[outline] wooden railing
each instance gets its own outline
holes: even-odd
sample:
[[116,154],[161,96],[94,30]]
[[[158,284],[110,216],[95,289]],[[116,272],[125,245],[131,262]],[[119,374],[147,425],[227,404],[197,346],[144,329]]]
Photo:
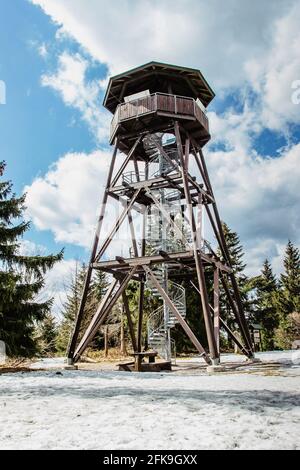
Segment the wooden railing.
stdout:
[[197,103],[193,98],[160,93],[156,93],[125,103],[119,104],[117,108],[111,124],[111,137],[113,137],[119,123],[144,115],[157,112],[159,111],[176,115],[181,115],[194,116],[209,133],[209,125],[208,118]]

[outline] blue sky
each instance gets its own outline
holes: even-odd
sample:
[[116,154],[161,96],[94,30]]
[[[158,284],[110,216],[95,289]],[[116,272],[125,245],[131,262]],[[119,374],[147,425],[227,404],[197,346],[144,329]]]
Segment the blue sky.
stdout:
[[[0,107],[0,121],[1,135],[0,146],[1,158],[5,159],[7,163],[6,177],[13,180],[15,192],[21,193],[26,185],[30,185],[37,176],[45,173],[50,165],[56,161],[58,157],[70,151],[83,151],[88,152],[95,148],[95,141],[86,125],[81,121],[79,113],[75,110],[65,106],[59,96],[49,89],[40,86],[41,75],[46,68],[54,66],[57,52],[55,44],[53,44],[53,54],[49,55],[46,60],[39,55],[38,48],[45,42],[51,44],[55,39],[56,28],[40,10],[27,1],[19,0],[8,1],[4,0],[0,3],[6,14],[1,16],[0,41],[1,47],[0,70],[0,79],[6,83],[6,105]],[[63,243],[56,243],[51,231],[37,231],[32,224],[32,229],[26,238],[40,245],[44,245],[51,251],[57,251],[66,245],[66,257],[82,257],[86,255],[80,247],[70,246]],[[68,40],[68,49],[73,52],[79,49],[76,43]]]
[[239,233],[247,253],[248,271],[253,273],[258,271],[264,258],[269,257],[276,272],[280,272],[282,252],[289,237],[299,246],[300,120],[300,105],[292,96],[300,76],[299,51],[300,2],[296,0],[277,0],[270,2],[228,0],[226,13],[220,7],[221,1],[181,0],[124,0],[118,3],[105,0],[0,0],[0,79],[6,83],[7,103],[0,106],[0,156],[7,161],[7,177],[13,180],[16,193],[27,192],[27,217],[32,220],[32,229],[26,236],[27,250],[43,249],[54,252],[66,247],[65,266],[52,276],[64,277],[74,259],[86,259],[109,159],[108,136],[109,117],[101,105],[108,77],[150,60],[157,60],[200,68],[216,92],[216,98],[208,110],[213,139],[205,152],[223,218]]

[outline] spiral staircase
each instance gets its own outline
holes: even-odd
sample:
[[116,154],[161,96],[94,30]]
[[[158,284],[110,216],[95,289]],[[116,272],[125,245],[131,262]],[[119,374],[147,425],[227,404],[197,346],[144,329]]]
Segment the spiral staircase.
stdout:
[[[152,193],[168,214],[170,220],[167,220],[157,206],[151,205],[148,210],[146,229],[146,239],[147,253],[151,255],[163,251],[172,253],[186,250],[191,241],[191,236],[186,226],[181,209],[181,195],[178,190],[168,189],[160,189]],[[159,355],[167,360],[171,360],[173,341],[171,337],[171,330],[179,323],[176,317],[163,300],[158,290],[148,278],[146,285],[154,297],[161,301],[161,305],[148,316],[148,346],[159,353]],[[164,143],[162,141],[162,134],[155,134],[144,140],[144,147],[149,159],[149,167],[151,178],[169,174],[177,169],[178,155],[175,140],[171,138]],[[179,284],[168,279],[168,263],[163,263],[153,271],[159,283],[166,292],[182,317],[186,318],[186,296],[185,289]]]
[[[176,316],[174,314],[165,304],[158,291],[149,278],[147,281],[147,288],[151,289],[152,295],[163,301],[161,305],[148,316],[148,344],[150,348],[157,351],[159,355],[167,360],[171,360],[172,352],[172,340],[170,334],[171,330],[179,323]],[[156,269],[154,273],[159,283],[166,291],[182,317],[186,318],[186,296],[185,289],[179,284],[169,280],[166,280],[167,270],[168,269],[166,265],[162,265],[160,269]]]

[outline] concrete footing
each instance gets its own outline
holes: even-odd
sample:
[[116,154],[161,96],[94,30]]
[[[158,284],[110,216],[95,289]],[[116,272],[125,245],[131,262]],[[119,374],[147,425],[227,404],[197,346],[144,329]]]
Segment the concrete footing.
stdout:
[[68,371],[74,370],[78,370],[78,366],[73,364],[74,365],[66,365],[64,368],[64,370],[70,370]]
[[226,367],[219,364],[217,365],[212,365],[208,366],[206,370],[207,370],[208,373],[213,374],[217,373],[224,372],[226,371]]
[[262,362],[261,359],[254,357],[253,358],[249,358],[247,359],[247,363],[251,364],[260,363]]

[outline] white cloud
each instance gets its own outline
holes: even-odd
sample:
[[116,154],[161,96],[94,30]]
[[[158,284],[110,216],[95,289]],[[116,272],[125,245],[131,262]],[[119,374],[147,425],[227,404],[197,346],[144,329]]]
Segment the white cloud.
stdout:
[[[286,150],[276,159],[262,158],[238,146],[226,151],[210,151],[205,152],[222,219],[226,221],[230,227],[238,232],[246,249],[249,267],[248,272],[257,272],[263,260],[267,257],[274,260],[274,269],[279,270],[279,256],[289,237],[300,246],[299,226],[300,222],[299,208],[300,202],[300,194],[298,190],[300,178],[300,143]],[[39,230],[52,230],[57,242],[74,244],[90,249],[98,211],[110,155],[104,152],[95,152],[89,155],[79,154],[68,154],[60,159],[43,178],[36,179],[31,186],[26,188],[28,213]],[[126,224],[105,255],[112,256],[119,254],[127,256],[130,236]],[[116,209],[116,204],[109,204],[102,233],[101,240],[107,235],[119,213]]]
[[100,202],[100,196],[103,191],[109,160],[109,154],[101,151],[97,151],[89,155],[72,153],[64,156],[53,166],[45,176],[35,179],[31,186],[25,188],[27,195],[26,203],[28,215],[33,221],[36,227],[41,230],[51,230],[55,235],[55,241],[72,243],[86,247],[90,247],[92,234],[96,219],[96,212]]
[[[247,4],[238,0],[228,0],[224,9],[221,0],[206,1],[202,0],[142,0],[124,0],[118,3],[105,0],[89,0],[88,7],[85,0],[30,0],[40,6],[58,25],[58,38],[68,35],[74,39],[96,60],[107,65],[111,75],[151,60],[158,60],[200,68],[220,95],[227,86],[236,94],[236,87],[243,87],[246,94],[251,88],[258,93],[255,110],[264,127],[287,131],[286,124],[300,121],[299,107],[292,102],[293,93],[292,84],[300,78],[299,42],[300,3],[296,0],[278,0],[270,2],[253,1]],[[99,92],[107,83],[107,79],[87,83],[85,78],[88,62],[77,54],[72,56],[64,52],[59,59],[59,68],[56,74],[43,77],[43,83],[59,91],[66,103],[79,109],[99,140],[103,141],[107,137],[109,117],[102,109],[98,98]]]
[[[108,167],[111,158],[111,154],[101,151],[97,151],[88,155],[71,153],[66,155],[53,165],[45,176],[35,179],[31,185],[24,189],[27,194],[26,203],[28,216],[39,230],[51,230],[57,242],[73,244],[83,247],[89,250],[91,246],[98,214],[100,210],[104,186],[106,182]],[[126,222],[105,254],[121,254],[128,255],[129,246],[128,241],[130,235],[127,222]],[[121,206],[110,199],[107,209],[105,221],[101,235],[102,242],[111,230],[114,221],[120,214]]]
[[274,260],[274,267],[278,272],[279,266],[279,257],[283,247],[289,238],[300,247],[300,237],[299,233],[300,219],[299,207],[300,201],[299,183],[300,179],[300,144],[285,150],[278,158],[261,158],[255,152],[238,148],[227,151],[209,151],[206,157],[222,218],[239,234],[246,250],[249,267],[249,272],[253,273],[260,266],[262,261],[267,257]]
[[46,58],[48,56],[48,52],[47,47],[45,43],[43,43],[38,47],[38,52],[39,54],[42,58]]
[[[62,308],[67,299],[67,295],[70,290],[70,286],[75,274],[77,261],[73,259],[69,260],[63,260],[55,264],[53,268],[46,273],[45,278],[45,284],[43,288],[37,296],[37,301],[43,302],[53,298],[53,304],[52,311],[57,317],[59,319]],[[38,256],[36,255],[44,256],[50,252],[45,246],[37,244],[28,240],[21,240],[18,253],[23,256]]]
[[83,119],[88,125],[97,139],[97,140],[102,141],[108,138],[109,124],[111,118],[109,114],[102,109],[100,98],[100,94],[103,89],[103,81],[99,80],[87,81],[86,74],[89,64],[80,54],[71,55],[65,52],[59,56],[57,71],[53,74],[42,76],[42,85],[50,87],[59,93],[66,105],[74,107],[80,111]]
[[[226,0],[226,8],[222,0],[162,0],[128,0],[110,2],[103,0],[78,0],[30,0],[35,4],[40,6],[59,26],[62,32],[69,35],[88,51],[93,58],[108,65],[112,73],[119,72],[151,60],[158,60],[190,66],[201,67],[215,86],[239,85],[246,77],[243,67],[245,60],[264,58],[265,51],[269,48],[272,36],[274,21],[282,16],[294,1],[290,0],[277,0],[270,2],[255,0],[246,3],[239,0]],[[219,64],[224,64],[221,73]]]
[[251,84],[258,94],[261,102],[262,112],[261,119],[265,126],[275,130],[284,131],[287,123],[300,123],[300,108],[293,100],[294,89],[292,87],[295,82],[300,79],[300,63],[299,56],[300,34],[299,23],[300,25],[300,3],[296,2],[289,12],[277,21],[274,27],[274,31],[271,48],[263,61],[258,58],[253,59],[246,63],[245,69],[248,71]]
[[18,251],[19,255],[24,256],[44,256],[47,252],[47,250],[45,246],[38,244],[28,240],[21,240],[19,244],[19,249]]
[[[96,60],[108,65],[110,73],[115,73],[151,60],[159,60],[200,68],[220,94],[233,93],[242,104],[241,113],[229,108],[224,114],[209,113],[214,144],[225,144],[224,150],[215,151],[209,145],[205,153],[223,219],[239,233],[248,253],[249,272],[255,273],[265,257],[270,257],[277,272],[282,251],[288,237],[300,246],[299,219],[300,144],[282,149],[274,159],[261,157],[253,147],[253,138],[265,128],[288,132],[288,123],[300,123],[299,105],[292,104],[292,83],[300,78],[299,43],[300,2],[292,0],[265,2],[254,0],[246,4],[237,0],[227,0],[225,9],[222,0],[207,2],[200,0],[142,0],[125,0],[117,3],[97,0],[78,0],[31,0],[44,9],[59,26],[59,35],[70,35]],[[57,240],[89,247],[95,221],[98,202],[97,189],[106,176],[103,151],[88,155],[69,154],[61,158],[45,177],[39,178],[27,189],[29,212],[38,228],[52,230]],[[89,63],[82,55],[64,53],[60,56],[57,73],[43,76],[43,84],[57,90],[67,104],[79,109],[99,141],[107,138],[108,116],[103,114],[98,98],[106,80],[88,82],[86,76]]]
[[52,312],[58,319],[62,319],[60,314],[65,303],[67,299],[67,295],[70,291],[70,287],[76,268],[77,260],[70,260],[63,260],[58,263],[46,274],[45,279],[45,285],[38,297],[38,301],[46,301],[53,297],[53,303]]

